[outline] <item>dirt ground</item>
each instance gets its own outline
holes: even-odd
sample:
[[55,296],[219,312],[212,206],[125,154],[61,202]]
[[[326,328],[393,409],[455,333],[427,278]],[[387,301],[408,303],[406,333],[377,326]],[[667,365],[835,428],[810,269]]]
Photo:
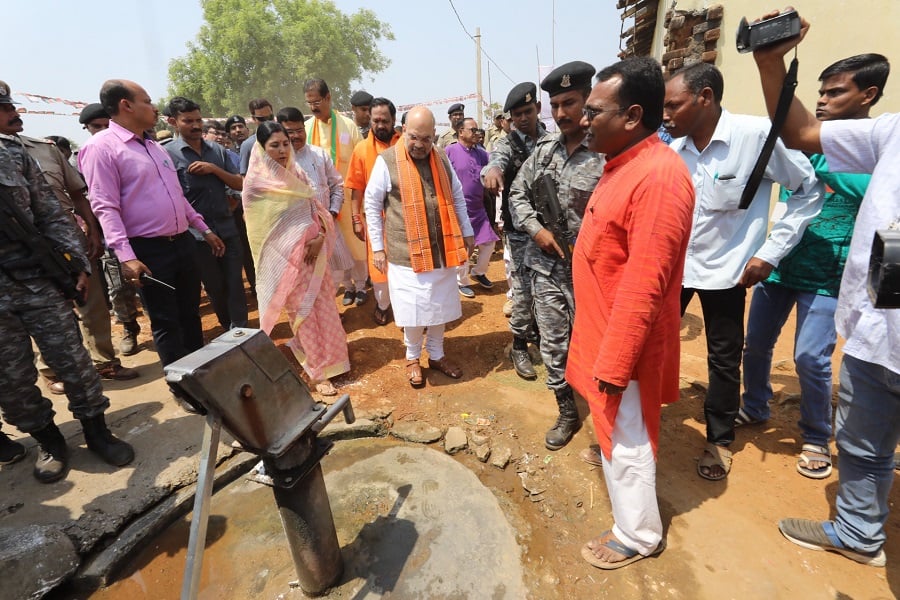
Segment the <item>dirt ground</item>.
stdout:
[[[506,289],[500,257],[496,254],[488,275],[496,283],[490,291],[475,287],[476,299],[463,299],[463,319],[449,327],[445,349],[466,371],[459,382],[426,370],[427,386],[414,391],[404,380],[402,335],[394,324],[379,328],[372,323],[373,299],[360,307],[341,308],[349,340],[352,372],[338,380],[358,408],[389,398],[395,421],[417,419],[444,426],[456,425],[490,434],[493,443],[510,443],[515,463],[503,471],[477,461],[473,454],[457,455],[495,494],[521,538],[532,597],[570,599],[667,597],[676,598],[812,598],[871,599],[900,597],[900,513],[894,510],[888,524],[887,569],[861,566],[838,555],[804,550],[783,539],[776,522],[785,517],[827,518],[832,515],[838,472],[822,482],[803,477],[794,470],[799,449],[799,387],[792,359],[794,321],[789,322],[775,351],[773,417],[767,424],[737,430],[733,473],[723,482],[709,482],[696,475],[696,464],[705,442],[702,406],[707,378],[705,339],[698,301],[690,306],[682,324],[681,399],[663,409],[657,487],[669,547],[658,558],[643,560],[620,571],[604,572],[582,562],[579,549],[588,539],[611,526],[609,503],[601,470],[579,461],[577,452],[595,441],[586,403],[580,403],[585,425],[565,449],[552,453],[543,448],[543,435],[555,418],[555,400],[543,383],[543,367],[536,383],[519,379],[506,356],[511,341],[502,311]],[[891,509],[896,508],[900,493],[896,486],[891,493]],[[835,356],[835,383],[840,358]]]
[[[581,545],[613,524],[601,469],[579,461],[578,452],[595,441],[586,404],[580,402],[585,425],[565,449],[551,453],[543,447],[544,432],[555,421],[555,401],[543,383],[543,367],[534,383],[518,378],[506,356],[511,341],[501,308],[506,299],[502,260],[495,254],[488,276],[496,283],[490,291],[475,287],[476,299],[463,299],[463,318],[447,330],[446,353],[465,368],[460,382],[426,370],[426,387],[416,391],[406,383],[401,333],[394,324],[379,328],[372,320],[373,298],[361,307],[340,308],[348,335],[352,371],[334,381],[341,393],[349,393],[357,410],[390,405],[394,422],[421,420],[445,428],[454,424],[490,436],[492,446],[507,445],[513,449],[513,462],[504,470],[480,462],[468,452],[455,455],[494,493],[520,540],[531,599],[662,598],[720,599],[791,598],[887,599],[900,596],[900,521],[896,507],[900,492],[895,486],[890,499],[892,514],[888,524],[887,569],[867,568],[837,555],[805,550],[785,541],[777,529],[777,519],[793,516],[824,519],[832,515],[838,473],[821,482],[802,477],[794,470],[801,439],[797,425],[799,388],[791,357],[794,322],[789,322],[775,351],[773,417],[767,424],[738,429],[732,474],[721,483],[699,479],[695,466],[705,442],[702,405],[707,378],[704,333],[697,302],[689,308],[682,325],[681,400],[663,408],[657,490],[669,547],[660,555],[617,571],[602,571],[589,566],[580,556]],[[222,332],[206,306],[204,322],[208,340]],[[272,333],[277,342],[287,340],[290,332],[284,323]]]

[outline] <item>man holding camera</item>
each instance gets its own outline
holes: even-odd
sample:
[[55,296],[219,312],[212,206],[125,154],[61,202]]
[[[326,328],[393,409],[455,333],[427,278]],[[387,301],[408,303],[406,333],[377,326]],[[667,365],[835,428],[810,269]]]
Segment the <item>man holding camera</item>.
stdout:
[[[839,292],[836,313],[837,330],[846,340],[840,375],[840,386],[835,428],[839,457],[839,483],[834,520],[783,519],[778,526],[788,540],[807,548],[837,552],[865,565],[884,567],[886,560],[883,548],[886,538],[884,526],[888,516],[889,494],[894,477],[894,452],[900,437],[900,311],[876,309],[867,289],[867,275],[873,240],[879,229],[896,228],[900,215],[900,174],[895,167],[900,151],[900,114],[887,114],[874,119],[852,119],[821,122],[795,98],[791,103],[781,135],[787,145],[807,152],[823,154],[833,172],[872,173],[872,177],[860,207]],[[759,70],[768,112],[774,116],[785,75],[784,55],[797,46],[809,31],[809,23],[802,19],[800,35],[755,50],[754,56]],[[763,18],[777,16],[777,10]]]
[[[834,318],[841,276],[848,253],[856,216],[870,179],[870,174],[832,173],[823,154],[814,154],[809,157],[819,180],[826,185],[825,202],[819,215],[809,224],[800,241],[765,281],[756,286],[750,305],[746,341],[743,358],[744,378],[743,405],[735,422],[736,426],[765,422],[769,416],[769,401],[773,396],[770,379],[773,349],[783,326],[795,304],[797,308],[794,358],[801,389],[799,424],[804,442],[797,465],[800,474],[813,479],[826,479],[832,472],[831,454],[828,445],[832,432],[832,355],[837,341]],[[878,54],[862,54],[843,59],[827,67],[820,75],[820,95],[816,108],[816,117],[821,121],[868,118],[871,107],[880,99],[889,71],[888,59]]]
[[[670,146],[683,158],[692,176],[696,192],[693,225],[685,263],[681,307],[682,315],[694,294],[699,295],[706,331],[709,373],[709,385],[704,404],[707,444],[696,468],[700,477],[709,480],[723,480],[730,472],[732,456],[728,447],[734,440],[734,424],[740,405],[740,364],[744,338],[744,319],[746,289],[765,279],[799,240],[808,222],[820,211],[822,197],[812,166],[801,152],[787,150],[779,141],[775,147],[758,188],[746,209],[740,202],[770,126],[768,119],[730,113],[721,106],[724,84],[721,72],[711,64],[699,63],[681,70],[667,82],[664,110],[664,126],[675,139]],[[785,203],[786,210],[767,236],[771,190],[774,182],[795,192]]]

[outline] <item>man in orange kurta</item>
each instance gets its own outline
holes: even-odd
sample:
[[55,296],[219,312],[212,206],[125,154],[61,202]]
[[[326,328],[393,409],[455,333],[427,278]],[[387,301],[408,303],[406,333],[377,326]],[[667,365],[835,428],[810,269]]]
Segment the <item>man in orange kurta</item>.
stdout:
[[692,219],[694,191],[688,171],[671,150],[655,135],[662,120],[665,89],[660,66],[652,59],[631,58],[603,69],[585,105],[582,125],[591,127],[590,149],[607,155],[604,173],[589,202],[574,251],[573,272],[576,311],[566,373],[567,380],[589,403],[602,453],[603,469],[612,507],[614,525],[582,548],[583,558],[598,568],[615,569],[663,550],[664,542],[655,489],[656,457],[661,404],[678,399],[681,278]]
[[383,151],[397,143],[401,136],[394,129],[396,117],[396,109],[394,104],[386,98],[380,97],[373,99],[370,104],[370,135],[357,144],[351,157],[345,183],[346,188],[351,190],[352,200],[352,226],[355,237],[365,243],[368,262],[368,273],[372,282],[376,305],[373,317],[377,325],[385,325],[389,322],[391,305],[387,282],[387,274],[374,268],[371,245],[366,236],[365,214],[363,208],[363,196],[376,159]]

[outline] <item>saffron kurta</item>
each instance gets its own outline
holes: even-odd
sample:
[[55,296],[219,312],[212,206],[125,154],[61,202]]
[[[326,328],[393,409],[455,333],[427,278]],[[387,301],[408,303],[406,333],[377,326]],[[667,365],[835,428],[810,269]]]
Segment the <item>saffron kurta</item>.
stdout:
[[686,248],[691,228],[695,192],[687,168],[677,154],[652,135],[607,162],[601,178],[588,203],[574,252],[573,271],[576,310],[565,378],[590,404],[599,443],[608,459],[611,455],[611,436],[621,397],[598,392],[598,379],[625,388],[631,379],[639,382],[643,417],[655,455],[658,445],[661,404],[677,400],[680,354],[680,294]]
[[[355,190],[364,193],[377,156],[400,140],[400,134],[395,134],[389,143],[384,143],[373,134],[357,144],[352,153],[345,182],[347,190]],[[374,283],[387,283],[387,275],[374,267],[371,245],[367,236],[365,245],[367,254],[369,276]]]

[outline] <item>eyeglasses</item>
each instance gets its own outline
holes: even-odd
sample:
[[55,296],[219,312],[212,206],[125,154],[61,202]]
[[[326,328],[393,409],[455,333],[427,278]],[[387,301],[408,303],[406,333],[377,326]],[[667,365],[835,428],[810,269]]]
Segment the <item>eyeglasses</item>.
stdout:
[[252,117],[256,122],[261,123],[268,121],[273,120],[273,116],[269,115],[265,116],[256,115],[252,115]]
[[323,103],[324,99],[319,99],[321,100],[311,101],[307,100],[307,104],[312,108],[315,108],[319,106]]
[[480,130],[477,128],[461,128],[460,131],[477,132]]
[[597,116],[603,113],[620,113],[625,111],[627,109],[620,107],[613,109],[608,108],[594,109],[587,106],[584,106],[582,112],[584,117],[590,122]]

